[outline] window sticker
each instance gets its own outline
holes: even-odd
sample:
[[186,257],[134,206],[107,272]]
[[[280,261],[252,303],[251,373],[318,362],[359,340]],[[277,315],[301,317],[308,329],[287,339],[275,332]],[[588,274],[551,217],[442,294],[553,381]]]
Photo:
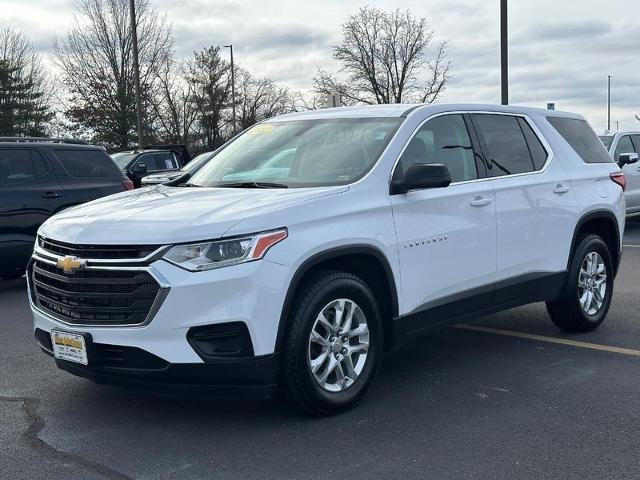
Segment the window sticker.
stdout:
[[274,128],[273,125],[267,124],[259,124],[250,129],[247,133],[251,135],[268,134],[272,132]]

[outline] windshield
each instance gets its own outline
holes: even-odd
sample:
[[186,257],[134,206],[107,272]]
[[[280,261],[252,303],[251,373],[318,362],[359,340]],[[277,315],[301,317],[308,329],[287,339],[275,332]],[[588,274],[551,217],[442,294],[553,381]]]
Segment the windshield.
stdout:
[[121,152],[111,155],[113,159],[120,169],[124,170],[136,154],[134,153]]
[[241,182],[245,185],[268,182],[284,187],[302,187],[338,185],[352,183],[365,175],[373,166],[390,140],[403,119],[399,118],[362,118],[358,119],[336,119],[289,121],[259,124],[248,130],[216,155],[216,161],[206,163],[190,180],[191,185],[206,187],[222,186]]
[[188,172],[197,167],[203,163],[208,160],[208,159],[212,154],[214,152],[206,152],[197,156],[181,169],[182,172]]
[[613,141],[614,137],[613,135],[605,135],[603,136],[599,136],[600,139],[607,149],[609,149],[610,148]]

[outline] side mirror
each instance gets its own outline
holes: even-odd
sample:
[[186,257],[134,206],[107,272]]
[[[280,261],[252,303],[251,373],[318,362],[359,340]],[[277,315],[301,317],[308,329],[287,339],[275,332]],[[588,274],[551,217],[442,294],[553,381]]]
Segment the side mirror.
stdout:
[[442,164],[413,164],[406,171],[403,178],[392,182],[391,187],[391,194],[402,194],[412,190],[432,188],[443,188],[448,186],[451,182],[451,177],[447,166]]
[[624,153],[619,156],[618,163],[619,166],[622,167],[627,164],[633,164],[638,162],[639,156],[637,153]]
[[134,167],[133,171],[136,173],[141,174],[146,174],[147,172],[147,167],[145,163],[141,162],[142,163],[137,163]]

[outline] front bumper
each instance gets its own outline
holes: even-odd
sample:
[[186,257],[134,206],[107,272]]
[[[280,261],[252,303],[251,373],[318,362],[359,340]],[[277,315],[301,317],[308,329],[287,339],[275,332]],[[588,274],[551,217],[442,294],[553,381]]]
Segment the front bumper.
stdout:
[[[126,385],[149,389],[177,389],[180,394],[188,390],[209,390],[238,395],[237,390],[250,391],[250,397],[266,397],[274,392],[277,374],[276,338],[287,286],[291,280],[292,268],[264,260],[203,272],[189,272],[159,259],[149,266],[150,273],[160,279],[169,292],[149,323],[137,326],[83,326],[66,324],[42,311],[32,304],[35,332],[41,347],[50,354],[51,347],[45,343],[52,329],[83,334],[96,348],[88,351],[89,365],[85,366],[57,360],[58,367],[77,375],[89,378],[99,383]],[[189,341],[188,333],[203,327],[233,323],[246,324],[252,351],[236,357],[207,355],[197,351]],[[125,363],[117,366],[105,365],[96,351],[104,346],[139,351],[158,359],[161,363],[150,368]]]
[[[202,363],[194,363],[172,364],[138,348],[116,346],[95,343],[88,334],[87,348],[90,360],[89,366],[56,359],[57,367],[70,373],[91,380],[95,383],[128,387],[151,392],[166,394],[263,399],[273,396],[277,389],[278,359],[277,354],[243,358],[221,358]],[[35,336],[42,351],[53,357],[49,333],[36,328]]]

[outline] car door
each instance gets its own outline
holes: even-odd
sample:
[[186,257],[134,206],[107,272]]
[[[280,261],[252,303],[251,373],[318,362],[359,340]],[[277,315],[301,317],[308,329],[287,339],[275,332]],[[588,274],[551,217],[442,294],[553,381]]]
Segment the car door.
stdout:
[[67,199],[66,206],[76,205],[97,199],[111,194],[118,193],[124,190],[122,172],[104,150],[93,148],[83,148],[76,146],[61,146],[53,148],[49,151],[52,161],[57,161],[62,168],[59,173],[59,179],[65,191]]
[[551,150],[531,120],[522,115],[477,113],[472,116],[488,165],[488,175],[493,178],[497,217],[497,250],[496,305],[504,305],[517,298],[542,296],[535,288],[552,288],[551,280],[560,278],[558,274],[566,270],[571,238],[577,217],[578,208],[567,174],[559,161],[553,161]]
[[[625,174],[627,185],[625,195],[627,212],[631,213],[640,211],[640,162],[639,163],[623,165],[622,170]],[[614,154],[614,159],[617,163],[621,154],[628,153],[632,153],[637,152],[640,156],[640,135],[622,135],[618,142]]]
[[483,180],[484,172],[472,134],[468,127],[468,120],[463,114],[446,114],[433,117],[422,124],[404,148],[393,174],[396,179],[414,163],[447,164],[453,180],[449,187],[418,190],[390,196],[398,243],[401,278],[401,311],[407,315],[403,327],[408,332],[488,307],[491,303],[496,264],[496,218],[494,198],[491,182]]
[[27,148],[0,148],[0,269],[5,271],[25,267],[31,254],[37,231],[41,224],[51,216],[65,202],[65,194],[52,171],[50,164],[35,150]]

